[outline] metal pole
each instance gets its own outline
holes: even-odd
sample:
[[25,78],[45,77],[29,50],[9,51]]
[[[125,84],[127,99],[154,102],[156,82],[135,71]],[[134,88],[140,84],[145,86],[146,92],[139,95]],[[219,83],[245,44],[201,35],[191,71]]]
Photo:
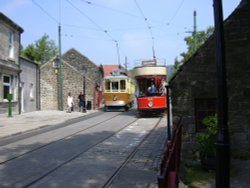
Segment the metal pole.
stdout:
[[63,86],[62,71],[61,53],[61,25],[59,24],[58,28],[59,48],[59,54],[58,59],[59,63],[58,61],[59,65],[59,96],[60,94],[59,99],[60,97],[59,102],[59,110],[63,111],[64,107],[63,108],[64,101],[63,90]]
[[115,41],[116,43],[117,55],[118,61],[118,65],[120,65],[120,58],[119,49],[117,41]]
[[170,107],[169,94],[170,96],[169,91],[169,85],[164,86],[166,87],[166,97],[167,111],[167,129],[168,141],[171,141],[171,132],[170,125],[171,127],[170,122]]
[[193,30],[194,28],[193,33],[193,39],[194,41],[193,48],[194,52],[193,50],[194,53],[197,49],[197,43],[196,32],[197,28],[196,19],[196,15],[197,15],[195,10],[193,14],[194,16],[194,26]]
[[223,17],[222,4],[221,0],[213,0],[214,4],[214,20],[215,24],[216,46],[217,82],[217,91],[218,121],[218,127],[216,143],[215,142],[216,150],[216,188],[230,188],[230,150],[229,137],[227,121],[228,121],[227,90],[226,74],[225,57],[224,35],[223,22]]
[[[86,77],[85,77],[85,73],[84,73],[84,112],[86,112]],[[85,71],[86,72],[86,71]]]

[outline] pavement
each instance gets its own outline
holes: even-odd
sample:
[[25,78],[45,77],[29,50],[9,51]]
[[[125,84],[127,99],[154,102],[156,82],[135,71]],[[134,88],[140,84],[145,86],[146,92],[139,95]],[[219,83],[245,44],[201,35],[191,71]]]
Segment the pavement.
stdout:
[[75,111],[70,113],[66,113],[65,111],[49,110],[51,111],[36,111],[19,114],[13,114],[12,117],[8,117],[8,114],[0,114],[0,138],[8,137],[14,135],[20,134],[26,132],[36,129],[55,125],[63,123],[69,120],[70,120],[82,117],[91,113],[97,112],[97,110],[89,110],[85,113]]
[[[38,129],[63,123],[67,121],[75,119],[80,118],[89,114],[97,112],[99,110],[89,110],[85,113],[77,112],[67,113],[64,111],[59,111],[53,110],[55,111],[36,111],[25,113],[19,114],[13,114],[12,118],[5,114],[0,114],[0,139],[3,138],[8,137],[26,132],[36,129]],[[231,168],[234,172],[230,178],[230,188],[250,188],[250,159],[247,160],[231,160]],[[210,181],[205,187],[207,188],[211,188],[215,187],[215,180]],[[178,187],[186,187],[184,184]]]

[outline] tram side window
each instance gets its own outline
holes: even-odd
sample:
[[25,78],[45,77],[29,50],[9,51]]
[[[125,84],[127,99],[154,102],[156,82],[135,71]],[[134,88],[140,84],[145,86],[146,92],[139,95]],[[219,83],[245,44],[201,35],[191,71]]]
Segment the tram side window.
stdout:
[[118,90],[118,82],[116,81],[117,82],[112,82],[112,90]]
[[111,81],[107,80],[105,85],[105,89],[108,90],[110,90],[110,82]]
[[126,81],[124,80],[120,80],[120,90],[126,90]]

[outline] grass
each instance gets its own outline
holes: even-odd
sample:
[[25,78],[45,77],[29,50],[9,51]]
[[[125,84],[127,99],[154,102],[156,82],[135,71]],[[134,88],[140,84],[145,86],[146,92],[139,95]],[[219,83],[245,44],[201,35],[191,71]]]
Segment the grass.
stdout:
[[215,172],[211,171],[207,171],[203,169],[200,165],[193,164],[191,165],[186,165],[184,168],[184,173],[182,178],[181,176],[181,179],[186,186],[184,187],[187,188],[199,188],[203,187],[208,184],[211,180],[213,180],[215,176]]

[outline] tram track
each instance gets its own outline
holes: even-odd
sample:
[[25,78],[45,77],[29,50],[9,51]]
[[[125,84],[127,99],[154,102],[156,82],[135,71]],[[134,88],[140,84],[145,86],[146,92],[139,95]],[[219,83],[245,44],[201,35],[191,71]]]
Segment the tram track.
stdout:
[[122,170],[129,162],[133,157],[138,150],[141,146],[158,126],[162,119],[162,117],[161,117],[150,132],[144,137],[141,141],[128,156],[126,159],[113,174],[106,182],[102,187],[103,188],[108,188],[112,183],[115,178],[119,175]]
[[98,145],[106,140],[107,140],[122,130],[126,128],[130,125],[137,121],[137,119],[136,118],[133,122],[128,124],[116,131],[112,134],[102,140],[101,140],[88,148],[88,149],[85,150],[80,152],[73,156],[69,159],[65,161],[59,165],[58,165],[45,173],[38,178],[27,184],[23,186],[23,188],[27,188],[35,184],[47,176],[51,174],[55,171],[67,164],[76,159],[83,154],[87,152],[91,149]]
[[[31,153],[48,146],[57,142],[59,142],[71,137],[80,133],[87,130],[95,127],[100,125],[101,124],[114,118],[120,115],[122,113],[120,113],[116,114],[116,115],[109,118],[105,120],[94,124],[77,131],[64,137],[62,137],[62,138],[48,143],[35,148],[36,149],[34,149],[27,151],[26,152],[12,157],[6,160],[2,161],[0,159],[0,165],[5,164],[13,160],[24,156]],[[1,155],[1,150],[4,149],[4,145],[1,145],[1,148],[0,153]],[[41,133],[39,134],[43,134],[45,133]],[[55,130],[55,128],[52,129]],[[64,127],[59,127],[62,128]],[[67,126],[69,126],[68,124]],[[8,143],[7,145],[9,145]]]
[[87,120],[96,116],[102,115],[106,113],[103,111],[99,111],[94,113],[88,114],[85,116],[80,117],[72,119],[70,119],[65,122],[54,125],[45,125],[41,127],[34,129],[21,133],[14,135],[1,138],[0,139],[0,147],[15,142],[28,138],[34,136],[48,132],[56,129],[69,126],[75,123],[77,123],[81,121]]
[[[155,118],[149,120],[143,119],[138,119],[133,115],[133,111],[128,113],[119,113],[103,121],[87,127],[66,136],[56,141],[45,144],[21,155],[18,155],[0,164],[1,169],[5,168],[8,173],[4,176],[0,175],[0,181],[3,182],[5,187],[51,187],[54,182],[61,182],[64,177],[56,177],[62,174],[69,173],[68,169],[72,169],[74,173],[78,172],[74,166],[80,162],[81,166],[76,168],[81,168],[81,173],[77,173],[79,177],[72,179],[74,183],[80,181],[88,184],[89,178],[91,179],[91,170],[97,170],[99,175],[101,174],[106,177],[102,179],[101,185],[96,186],[94,185],[87,186],[79,183],[80,187],[101,187],[105,188],[109,186],[117,176],[134,156],[138,149],[158,125],[162,118],[159,119]],[[107,162],[114,159],[114,163],[108,173],[103,173],[101,169],[95,165],[91,165],[92,163],[96,164],[101,163],[100,166],[105,165],[102,160],[98,162],[99,159],[109,159]],[[24,163],[23,174],[11,176],[8,169],[13,169],[17,165],[21,163]],[[79,142],[77,144],[77,140],[88,137],[87,135],[97,134],[102,132],[102,136],[93,137],[88,144],[86,144],[80,147]],[[29,168],[26,165],[33,165],[28,161],[35,160],[40,162],[33,167]],[[40,154],[52,159],[47,160],[38,157]],[[58,154],[49,153],[55,149],[60,149]],[[99,131],[98,125],[103,124],[104,125]],[[125,122],[125,123],[118,126],[119,122]],[[67,149],[67,154],[63,157],[64,153]],[[57,161],[53,164],[53,159]],[[49,164],[43,165],[47,161]],[[90,165],[88,161],[92,161]],[[145,131],[143,130],[145,126],[146,125]],[[68,187],[63,184],[60,185]],[[114,120],[117,116],[118,119]],[[128,140],[130,141],[125,145]],[[89,169],[89,167],[95,169]],[[118,149],[115,147],[119,146]]]
[[[54,171],[56,174],[56,170],[58,170],[63,167],[68,165],[75,160],[83,160],[84,156],[83,158],[80,156],[84,155],[89,152],[94,152],[89,150],[95,150],[94,148],[98,147],[103,149],[104,150],[108,150],[108,148],[104,148],[101,146],[105,145],[104,142],[110,142],[110,140],[109,139],[115,136],[118,137],[121,132],[127,129],[131,129],[129,127],[133,126],[138,121],[139,121],[137,118],[136,120],[128,124],[122,128],[118,130],[108,137],[91,147],[87,150],[78,154],[77,156],[72,157],[72,159],[68,161],[49,172],[50,173],[45,174],[38,179],[23,187],[36,187],[38,183],[38,187],[41,187],[48,186],[47,181],[51,181],[50,180],[49,176],[56,177],[55,173],[53,176]],[[136,153],[140,147],[151,134],[158,126],[162,119],[163,118],[160,118],[150,131],[146,134],[140,142],[136,144],[136,145],[132,151],[129,152],[131,153],[126,154],[126,159],[122,160],[121,165],[117,166],[113,171],[112,174],[109,174],[109,178],[103,182],[101,186],[91,185],[84,185],[81,187],[99,187],[106,188],[110,186],[115,178],[116,178],[123,169],[133,157]],[[39,184],[39,180],[45,182],[45,186],[43,183]],[[116,156],[116,152],[112,154]],[[143,134],[145,133],[139,133],[139,135]],[[62,174],[64,173],[63,171]]]

